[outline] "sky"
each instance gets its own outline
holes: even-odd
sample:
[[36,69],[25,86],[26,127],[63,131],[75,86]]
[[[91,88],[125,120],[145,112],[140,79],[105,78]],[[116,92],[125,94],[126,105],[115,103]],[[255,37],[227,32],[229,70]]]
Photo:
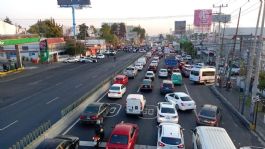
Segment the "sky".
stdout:
[[[76,25],[86,23],[86,25],[93,25],[99,28],[103,22],[123,22],[127,25],[139,25],[144,28],[145,28],[148,35],[156,35],[161,33],[164,34],[174,30],[174,21],[186,21],[188,25],[192,25],[194,18],[194,9],[212,9],[214,13],[219,11],[219,8],[213,8],[213,5],[217,6],[223,4],[228,4],[228,7],[222,8],[222,13],[231,14],[232,18],[231,22],[226,25],[232,27],[236,26],[240,6],[242,9],[242,13],[239,25],[241,27],[255,27],[258,14],[259,0],[91,0],[91,8],[84,8],[80,10],[76,10]],[[6,16],[10,18],[12,22],[20,25],[23,27],[27,28],[37,22],[38,19],[45,19],[54,18],[57,23],[66,26],[72,26],[72,12],[71,8],[60,8],[57,4],[57,0],[1,0],[0,11],[0,19],[4,20]]]

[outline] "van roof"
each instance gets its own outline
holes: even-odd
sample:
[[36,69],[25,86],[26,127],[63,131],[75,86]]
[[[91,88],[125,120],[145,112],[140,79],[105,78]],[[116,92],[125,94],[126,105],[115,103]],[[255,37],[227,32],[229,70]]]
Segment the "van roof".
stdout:
[[143,98],[143,95],[141,94],[129,94],[127,97],[128,100],[129,98],[132,99],[136,99]]
[[218,127],[203,126],[199,126],[197,127],[196,128],[198,133],[200,137],[201,145],[202,143],[203,148],[208,149],[213,149],[211,148],[220,149],[236,149],[236,148],[228,134],[224,128]]

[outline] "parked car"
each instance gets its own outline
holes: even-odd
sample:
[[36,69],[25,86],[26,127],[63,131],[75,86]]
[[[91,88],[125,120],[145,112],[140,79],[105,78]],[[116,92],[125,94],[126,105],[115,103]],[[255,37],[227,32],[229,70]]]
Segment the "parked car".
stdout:
[[158,127],[158,136],[157,145],[157,149],[185,149],[184,140],[183,129],[179,124],[169,123],[161,123]]
[[117,54],[117,52],[113,50],[111,50],[110,53],[111,56],[113,56]]
[[137,74],[137,70],[138,71],[134,66],[130,66],[126,68],[124,72],[124,74],[130,78],[135,78]]
[[147,91],[145,90],[149,91],[152,91],[153,88],[152,81],[151,79],[144,79],[141,84],[140,86],[140,90],[143,91]]
[[96,58],[100,59],[104,59],[105,57],[105,55],[103,54],[97,54]]
[[90,58],[95,59],[97,58],[97,55],[90,55]]
[[96,63],[97,61],[97,59],[95,59],[88,57],[81,57],[79,60],[79,62],[84,63]]
[[160,91],[161,94],[173,93],[175,89],[173,82],[170,80],[163,80],[162,84],[161,82]]
[[71,63],[78,62],[78,58],[70,57],[72,58],[68,58],[62,62],[66,63]]
[[108,97],[111,98],[122,98],[122,97],[126,91],[126,89],[125,85],[121,84],[113,84],[110,88],[108,92]]
[[47,138],[42,142],[38,145],[36,149],[78,149],[79,147],[79,139],[78,137],[66,135],[64,136],[60,135],[62,136],[58,136],[54,138]]
[[181,73],[174,73],[171,75],[171,79],[174,85],[182,85],[182,77]]
[[167,78],[168,77],[168,73],[167,69],[160,69],[158,73],[158,76],[162,78],[162,77]]
[[155,76],[154,72],[152,71],[147,71],[145,75],[145,78],[148,79],[154,80]]
[[126,114],[138,115],[142,116],[143,114],[144,109],[146,104],[146,100],[144,96],[141,94],[129,94],[126,99]]
[[106,149],[112,149],[116,148],[123,149],[134,149],[135,147],[136,142],[138,137],[139,132],[139,128],[137,124],[128,123],[124,123],[122,122],[118,124],[117,124],[112,131],[109,139],[106,145]]
[[175,93],[170,93],[165,95],[165,100],[172,103],[176,105],[176,109],[183,110],[192,110],[196,109],[196,105],[194,100],[192,100],[192,98],[190,96],[183,92],[173,92]]
[[178,123],[179,118],[178,115],[177,111],[174,104],[173,104],[169,102],[159,102],[157,108],[157,122],[160,123],[165,122]]
[[82,123],[91,123],[102,124],[104,119],[108,114],[110,110],[110,104],[104,103],[92,103],[88,105],[82,113],[81,112],[80,118],[79,118]]
[[197,115],[197,119],[196,124],[199,125],[216,126],[220,126],[222,117],[220,108],[214,105],[206,104],[204,105],[203,105]]
[[117,75],[114,79],[113,84],[120,84],[127,85],[128,83],[128,77],[125,75]]

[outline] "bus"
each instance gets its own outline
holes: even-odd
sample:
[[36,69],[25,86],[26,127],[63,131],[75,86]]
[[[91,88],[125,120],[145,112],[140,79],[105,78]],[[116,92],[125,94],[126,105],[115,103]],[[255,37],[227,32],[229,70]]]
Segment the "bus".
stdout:
[[216,69],[213,67],[205,66],[203,67],[195,67],[191,69],[189,77],[189,80],[195,83],[214,83],[215,81],[215,77]]

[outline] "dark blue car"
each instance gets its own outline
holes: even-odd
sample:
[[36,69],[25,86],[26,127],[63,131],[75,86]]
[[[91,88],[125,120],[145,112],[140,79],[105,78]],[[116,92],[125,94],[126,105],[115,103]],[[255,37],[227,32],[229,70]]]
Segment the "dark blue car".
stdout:
[[160,87],[160,93],[162,94],[173,93],[175,89],[173,82],[170,80],[163,80],[163,81]]

